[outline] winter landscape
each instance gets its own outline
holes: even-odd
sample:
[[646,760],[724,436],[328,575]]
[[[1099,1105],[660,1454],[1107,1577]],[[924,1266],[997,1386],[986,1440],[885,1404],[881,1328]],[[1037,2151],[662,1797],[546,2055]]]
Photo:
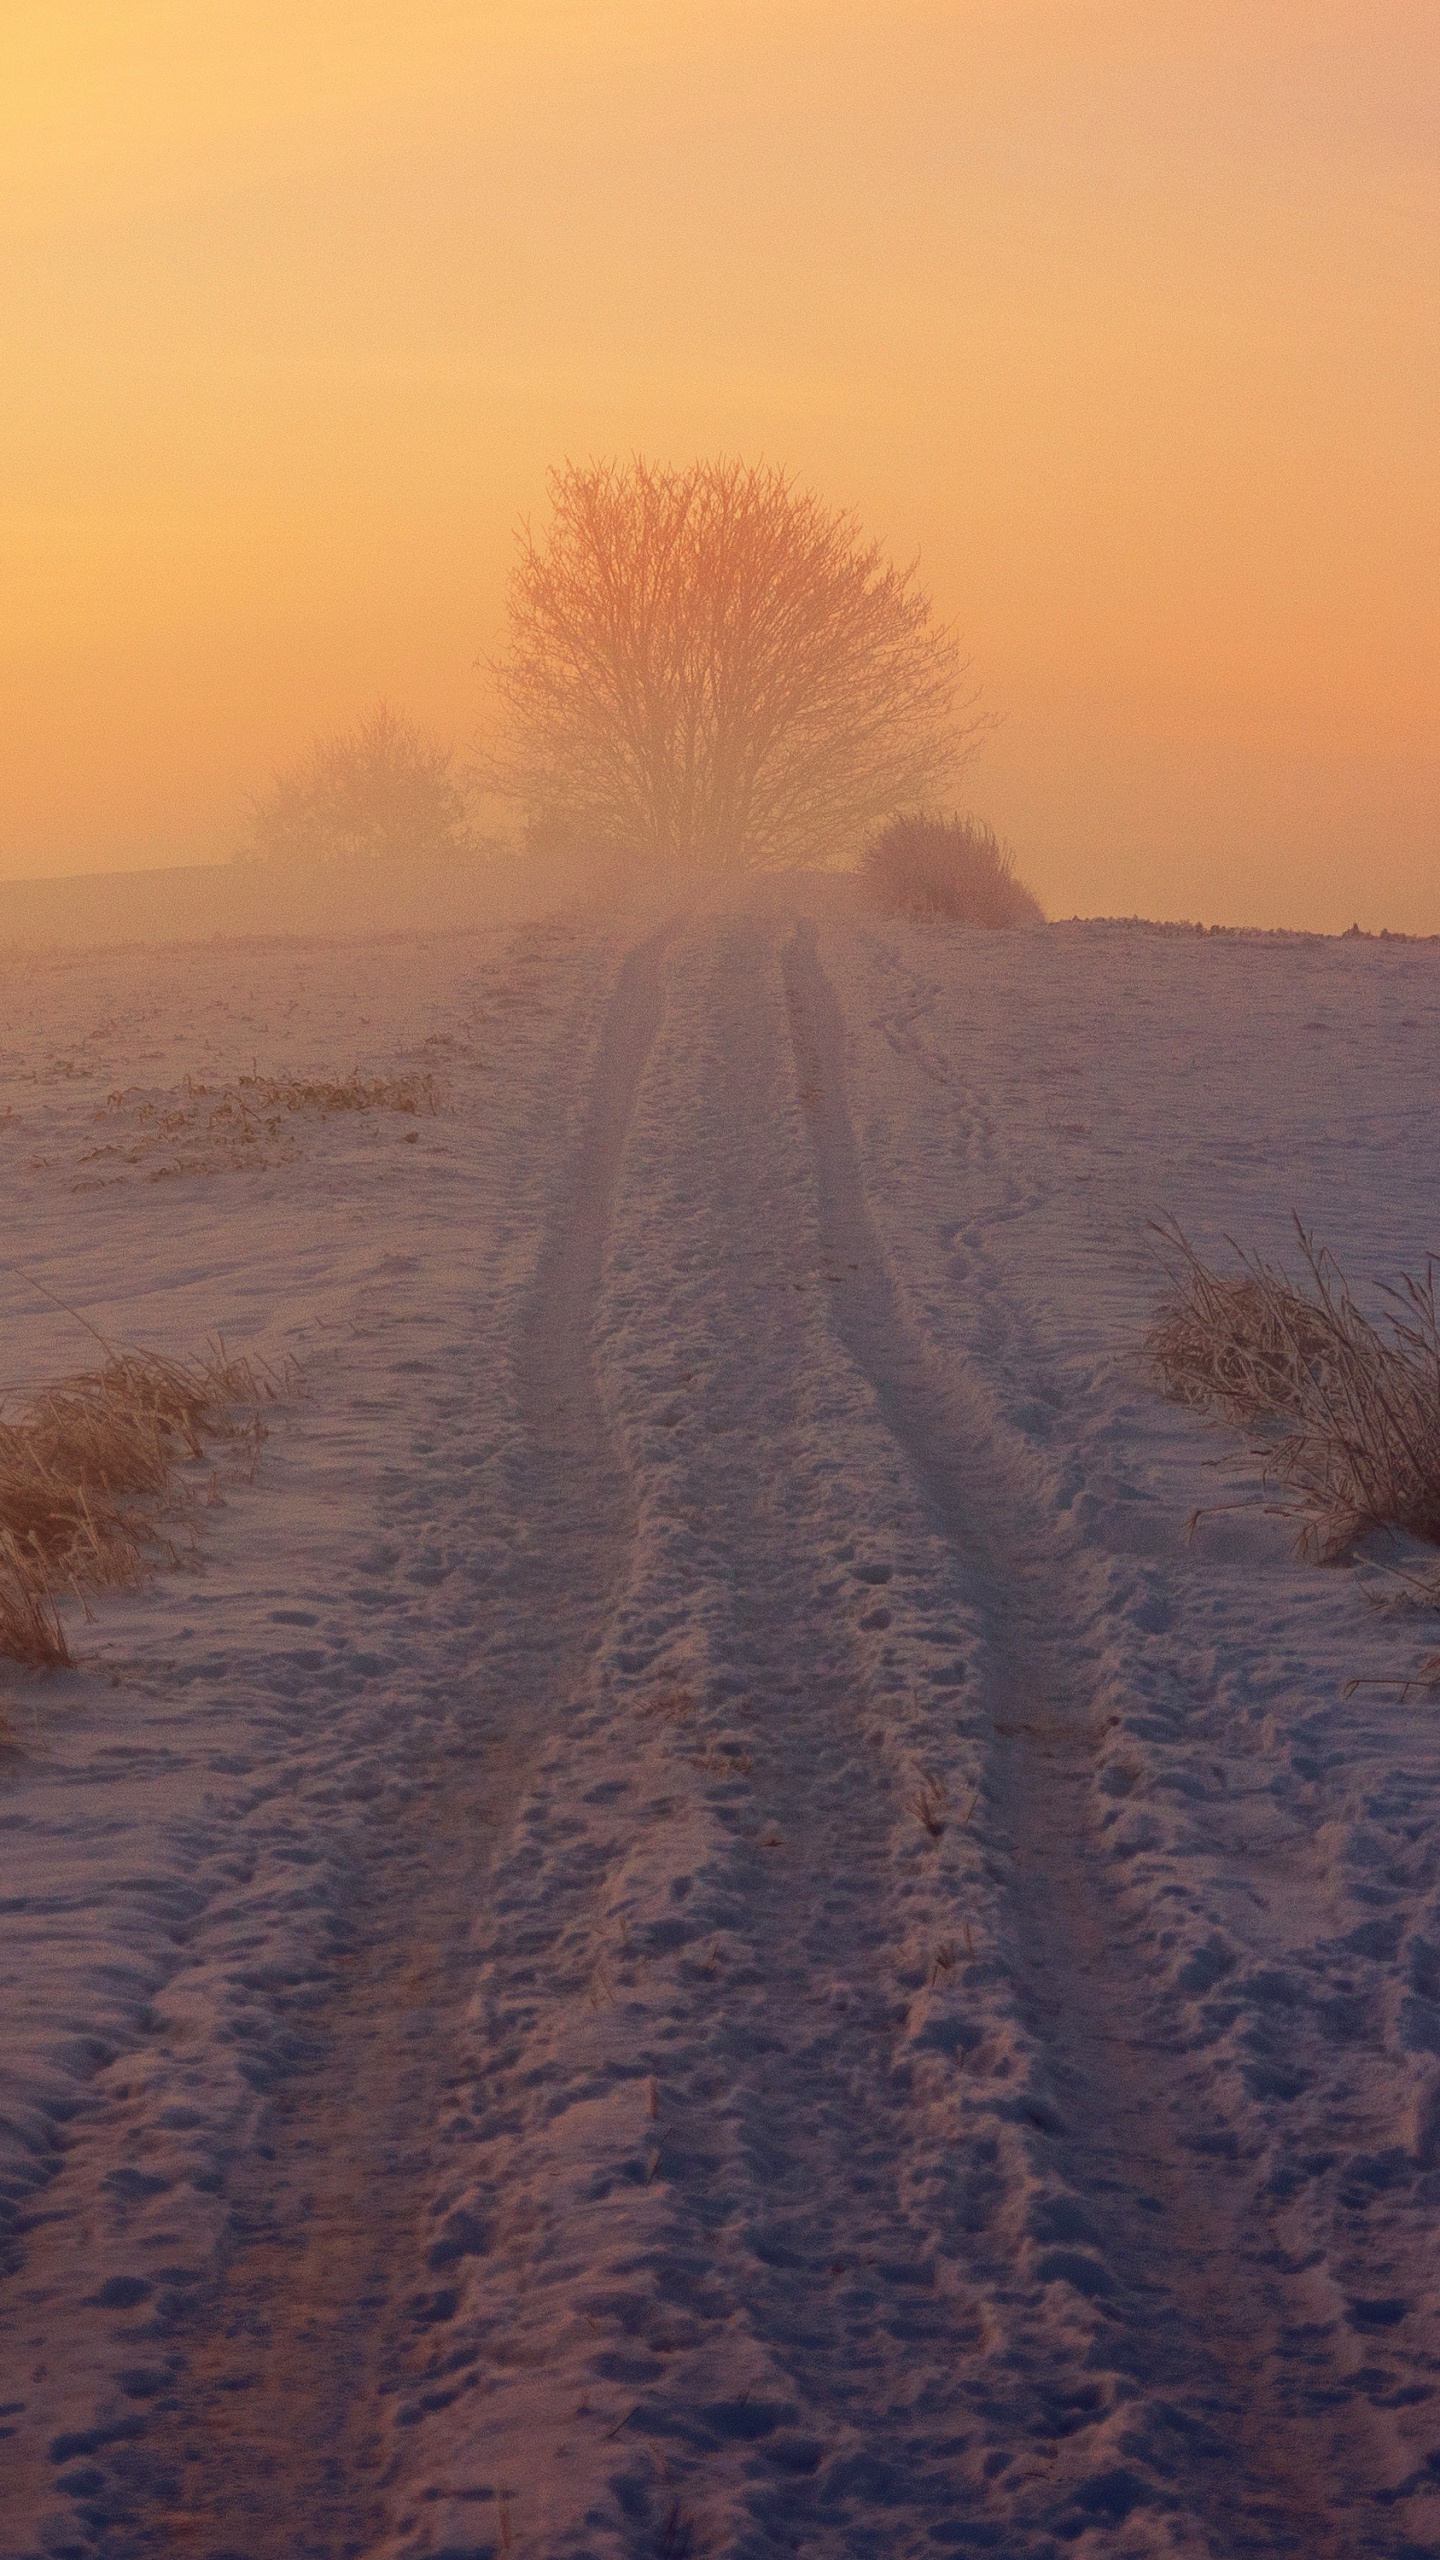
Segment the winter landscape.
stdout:
[[[5,1188],[27,1247],[3,1278],[20,1391],[94,1353],[36,1278],[107,1337],[183,1359],[217,1333],[274,1382],[263,1427],[196,1462],[180,1567],[66,1613],[74,1667],[9,1677],[4,1773],[6,2551],[22,2554],[931,2553],[1423,2553],[1440,2547],[1438,1712],[1419,1548],[1326,1569],[1298,1558],[1239,1436],[1160,1396],[1141,1349],[1164,1285],[1146,1224],[1166,1212],[1220,1262],[1226,1237],[1293,1260],[1292,1206],[1361,1285],[1424,1264],[1436,1172],[1437,947],[1074,924],[1006,934],[876,919],[846,881],[776,879],[728,897],[513,913],[482,932],[60,955],[5,971]],[[354,1074],[423,1107],[303,1108],[241,1140],[207,1094]]]
[[6,0],[0,57],[0,2560],[1440,2560],[1440,512],[1435,0],[208,0]]

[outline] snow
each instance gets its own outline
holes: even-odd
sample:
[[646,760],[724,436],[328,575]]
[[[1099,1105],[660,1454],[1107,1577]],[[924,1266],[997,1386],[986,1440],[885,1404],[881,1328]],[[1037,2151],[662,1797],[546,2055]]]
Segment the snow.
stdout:
[[[1398,1685],[1437,1641],[1379,1569],[1304,1566],[1231,1438],[1156,1398],[1137,1351],[1157,1289],[1146,1221],[1172,1212],[1203,1247],[1285,1252],[1293,1207],[1364,1283],[1424,1265],[1436,1186],[1440,954],[1430,947],[1072,925],[1007,936],[882,924],[816,881],[684,909],[499,918],[483,931],[56,955],[5,964],[0,1126],[12,1258],[0,1280],[14,1393],[85,1361],[87,1342],[35,1280],[109,1335],[183,1353],[206,1338],[301,1371],[253,1468],[220,1450],[198,1566],[96,1604],[71,1675],[9,1674],[0,1800],[0,2185],[13,2251],[0,2293],[9,2554],[642,2555],[1440,2553],[1435,2207],[1440,2198],[1440,1917],[1434,1700]],[[438,1113],[309,1115],[237,1148],[192,1099],[251,1073],[338,1076],[437,1075]]]

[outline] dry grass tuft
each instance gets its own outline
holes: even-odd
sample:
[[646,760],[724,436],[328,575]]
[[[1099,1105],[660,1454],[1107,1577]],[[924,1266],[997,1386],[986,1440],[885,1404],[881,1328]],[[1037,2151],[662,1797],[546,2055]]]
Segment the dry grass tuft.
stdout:
[[689,2560],[695,2546],[695,2521],[678,2499],[672,2501],[660,2529],[658,2548],[661,2560]]
[[427,1071],[365,1079],[356,1069],[345,1079],[304,1079],[292,1075],[279,1078],[241,1077],[237,1091],[241,1106],[263,1114],[308,1112],[327,1117],[347,1112],[392,1111],[406,1115],[435,1114],[440,1106],[440,1090],[435,1076]]
[[276,1393],[270,1378],[216,1343],[205,1358],[179,1364],[152,1353],[106,1348],[101,1367],[70,1376],[37,1396],[17,1421],[0,1420],[0,1654],[31,1665],[65,1665],[71,1658],[58,1607],[60,1599],[106,1588],[132,1587],[146,1579],[161,1548],[179,1561],[164,1524],[176,1508],[175,1471],[216,1439],[264,1438],[261,1409]]
[[[254,1168],[274,1160],[291,1161],[305,1124],[347,1115],[393,1114],[412,1119],[437,1116],[446,1103],[446,1085],[433,1071],[424,1069],[365,1078],[357,1069],[344,1078],[248,1075],[233,1084],[209,1085],[190,1076],[170,1095],[157,1098],[132,1089],[112,1091],[95,1117],[102,1130],[126,1129],[129,1135],[108,1136],[78,1159],[85,1166],[111,1160],[138,1166],[162,1150],[197,1145],[204,1151],[157,1168],[152,1180],[168,1172],[209,1172],[225,1167]],[[266,1147],[279,1150],[278,1158],[264,1153]]]
[[923,1772],[923,1782],[919,1789],[909,1800],[909,1808],[932,1841],[938,1841],[945,1834],[949,1804],[949,1791],[943,1779]]
[[1377,1325],[1358,1305],[1331,1255],[1317,1245],[1296,1219],[1306,1278],[1298,1287],[1286,1271],[1235,1249],[1239,1269],[1225,1274],[1207,1267],[1175,1224],[1157,1226],[1172,1287],[1145,1340],[1146,1356],[1171,1398],[1251,1430],[1276,1509],[1300,1522],[1298,1550],[1319,1561],[1338,1561],[1371,1530],[1400,1529],[1440,1546],[1440,1328],[1434,1268],[1387,1291],[1395,1310]]

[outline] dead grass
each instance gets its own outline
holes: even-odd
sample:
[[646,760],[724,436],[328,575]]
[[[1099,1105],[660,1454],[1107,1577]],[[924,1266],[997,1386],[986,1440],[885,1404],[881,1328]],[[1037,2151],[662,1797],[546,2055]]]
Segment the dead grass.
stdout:
[[949,1808],[949,1791],[943,1779],[923,1772],[921,1786],[909,1800],[909,1808],[930,1839],[935,1842],[944,1836]]
[[672,2501],[661,2526],[658,2545],[660,2560],[689,2560],[695,2546],[695,2522],[678,2499]]
[[240,1168],[266,1163],[265,1147],[279,1147],[283,1161],[290,1159],[304,1122],[348,1115],[393,1114],[412,1119],[437,1116],[445,1103],[446,1089],[436,1073],[423,1070],[365,1078],[357,1069],[345,1078],[249,1075],[215,1087],[189,1076],[170,1096],[157,1098],[131,1089],[112,1091],[96,1117],[103,1129],[127,1128],[128,1136],[109,1135],[78,1159],[84,1165],[112,1159],[139,1165],[163,1150],[198,1145],[200,1155],[181,1159],[160,1171],[212,1171],[227,1165]]
[[75,1373],[37,1395],[17,1420],[0,1420],[0,1654],[30,1665],[66,1665],[72,1658],[58,1607],[61,1599],[143,1583],[163,1556],[181,1561],[171,1531],[185,1506],[177,1472],[216,1439],[260,1441],[264,1436],[263,1407],[277,1392],[272,1378],[216,1343],[203,1358],[181,1363],[151,1353],[106,1347],[100,1367]]
[[1299,1522],[1298,1550],[1319,1561],[1339,1561],[1372,1530],[1398,1529],[1440,1546],[1440,1326],[1433,1266],[1385,1291],[1392,1309],[1378,1324],[1361,1309],[1330,1253],[1317,1245],[1296,1219],[1304,1275],[1298,1286],[1286,1270],[1235,1250],[1238,1269],[1219,1273],[1205,1264],[1174,1223],[1157,1226],[1171,1289],[1145,1340],[1146,1357],[1171,1398],[1249,1430],[1271,1507]]
[[1405,1703],[1413,1695],[1432,1697],[1440,1695],[1440,1655],[1431,1655],[1420,1663],[1412,1673],[1405,1675],[1357,1676],[1346,1682],[1343,1695],[1347,1700],[1361,1690],[1397,1693],[1401,1703]]

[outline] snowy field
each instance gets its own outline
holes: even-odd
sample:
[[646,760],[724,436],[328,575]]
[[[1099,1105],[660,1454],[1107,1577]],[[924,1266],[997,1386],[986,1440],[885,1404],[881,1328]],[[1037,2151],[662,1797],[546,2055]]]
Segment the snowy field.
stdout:
[[[1366,1284],[1421,1267],[1440,1236],[1440,948],[1066,926],[1013,937],[879,925],[820,885],[683,914],[566,914],[438,937],[207,945],[0,962],[5,1384],[13,1401],[95,1353],[41,1284],[108,1337],[183,1355],[215,1335],[286,1374],[258,1465],[220,1448],[195,1482],[200,1561],[69,1616],[76,1670],[1,1674],[0,2549],[4,2559],[703,2560],[1211,2555],[1440,2555],[1440,1698],[1401,1687],[1440,1637],[1378,1565],[1306,1567],[1226,1435],[1154,1396],[1137,1350],[1158,1291],[1146,1221],[1283,1254],[1294,1208]],[[344,1079],[430,1079],[435,1109],[248,1114],[244,1079]]]

